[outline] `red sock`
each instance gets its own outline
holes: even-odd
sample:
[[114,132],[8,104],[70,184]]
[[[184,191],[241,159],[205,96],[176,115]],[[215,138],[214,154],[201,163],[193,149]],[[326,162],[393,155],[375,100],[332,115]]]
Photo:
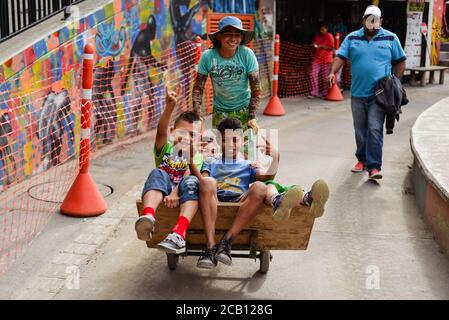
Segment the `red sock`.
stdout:
[[186,232],[189,226],[190,222],[186,217],[182,216],[181,215],[178,219],[177,223],[173,229],[172,231],[177,233],[183,237],[185,240],[186,234]]
[[151,215],[154,219],[155,215],[155,210],[151,207],[145,207],[143,210],[143,215]]

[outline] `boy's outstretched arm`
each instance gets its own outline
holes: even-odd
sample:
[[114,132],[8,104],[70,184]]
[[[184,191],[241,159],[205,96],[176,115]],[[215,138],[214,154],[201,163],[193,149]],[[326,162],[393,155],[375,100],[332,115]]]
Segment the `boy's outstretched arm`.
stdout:
[[265,170],[257,169],[255,179],[258,181],[262,181],[271,180],[275,178],[278,168],[280,159],[280,155],[277,149],[270,144],[269,141],[262,137],[265,141],[265,145],[259,145],[256,147],[261,148],[265,148],[264,153],[267,155],[271,156],[273,160],[272,161],[268,169]]
[[192,97],[193,103],[193,109],[196,114],[201,115],[202,101],[203,94],[206,83],[208,76],[197,73],[196,79],[193,88],[193,93]]
[[191,175],[195,176],[196,177],[200,180],[201,180],[202,176],[199,169],[198,168],[193,161],[193,159],[190,159],[189,166],[190,171]]
[[260,104],[261,90],[260,77],[258,71],[252,73],[248,75],[251,91],[251,97],[249,107],[248,126],[251,127],[256,135],[258,133],[259,127],[255,118],[256,116],[256,112]]
[[249,108],[249,120],[254,119],[256,115],[256,112],[259,107],[260,103],[261,91],[261,86],[259,72],[257,71],[252,73],[248,75],[251,91],[251,96]]
[[166,90],[166,107],[160,118],[157,128],[155,143],[155,148],[158,155],[166,143],[168,139],[168,130],[171,116],[173,112],[177,102],[177,94],[173,92],[169,92],[167,87]]
[[[208,170],[201,173],[201,169],[203,168],[198,168],[194,160],[195,151],[192,143],[190,147],[189,158],[189,168],[190,174],[196,177],[201,181],[202,178],[205,177],[209,177],[210,175]],[[206,161],[202,163],[204,164],[207,160],[204,160]]]

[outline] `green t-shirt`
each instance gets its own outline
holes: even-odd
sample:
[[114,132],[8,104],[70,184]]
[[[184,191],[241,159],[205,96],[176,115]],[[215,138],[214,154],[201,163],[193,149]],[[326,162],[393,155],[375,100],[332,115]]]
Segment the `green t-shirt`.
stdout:
[[259,67],[257,59],[253,51],[245,46],[239,45],[235,55],[231,58],[223,58],[219,53],[218,49],[210,49],[205,51],[202,56],[198,66],[198,73],[206,76],[210,75],[213,87],[213,97],[214,107],[226,112],[236,111],[249,105],[251,95],[251,91],[249,86],[248,75],[256,71],[258,71]]
[[[173,144],[167,141],[158,155],[155,145],[153,151],[155,160],[155,164],[156,168],[162,169],[169,174],[171,182],[176,185],[180,183],[185,173],[189,168],[188,163],[188,159],[185,157],[175,156],[173,153]],[[202,165],[202,157],[200,153],[196,153],[194,157],[194,162],[199,170]]]

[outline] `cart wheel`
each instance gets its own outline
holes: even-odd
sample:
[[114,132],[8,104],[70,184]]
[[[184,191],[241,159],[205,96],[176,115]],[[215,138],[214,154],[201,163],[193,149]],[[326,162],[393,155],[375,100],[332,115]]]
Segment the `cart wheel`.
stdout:
[[179,255],[175,254],[171,254],[167,253],[167,263],[170,270],[175,270],[177,266],[177,264],[179,260]]
[[259,271],[262,273],[267,273],[269,269],[269,265],[272,257],[269,250],[264,250],[260,252],[260,258],[259,256],[260,262],[260,267]]

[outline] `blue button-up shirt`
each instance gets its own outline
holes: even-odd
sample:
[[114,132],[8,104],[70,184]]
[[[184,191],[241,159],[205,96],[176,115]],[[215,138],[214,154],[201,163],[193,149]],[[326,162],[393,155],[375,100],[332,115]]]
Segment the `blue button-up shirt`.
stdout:
[[364,27],[351,33],[346,37],[336,55],[344,60],[349,59],[351,66],[351,74],[352,78],[351,89],[351,95],[355,97],[369,97],[374,95],[374,91],[377,81],[392,74],[392,65],[405,60],[406,56],[398,38],[395,34],[382,28],[379,31],[369,42],[365,36]]

